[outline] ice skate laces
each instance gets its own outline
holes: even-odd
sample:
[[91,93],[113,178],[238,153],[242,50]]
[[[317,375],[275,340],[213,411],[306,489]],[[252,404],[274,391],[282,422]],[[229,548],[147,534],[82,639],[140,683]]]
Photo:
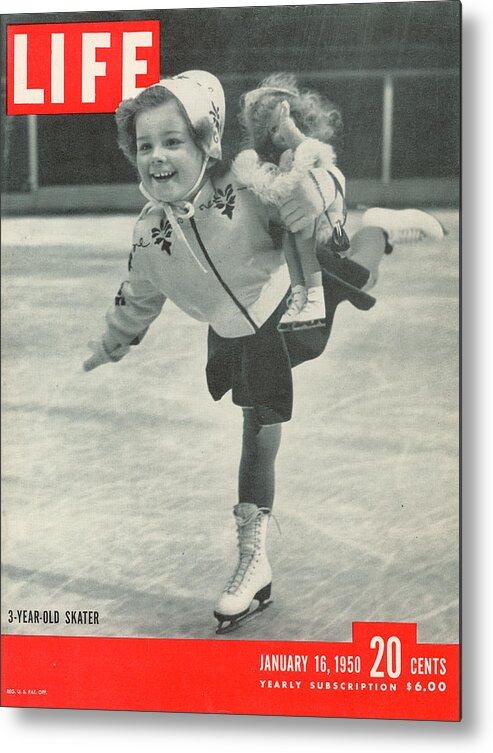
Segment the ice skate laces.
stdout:
[[261,507],[244,519],[236,517],[237,529],[238,545],[240,553],[240,558],[235,572],[228,582],[225,587],[224,592],[229,593],[235,593],[248,583],[257,563],[262,544],[260,530],[262,520],[264,515],[272,516],[280,532],[279,523],[269,508]]

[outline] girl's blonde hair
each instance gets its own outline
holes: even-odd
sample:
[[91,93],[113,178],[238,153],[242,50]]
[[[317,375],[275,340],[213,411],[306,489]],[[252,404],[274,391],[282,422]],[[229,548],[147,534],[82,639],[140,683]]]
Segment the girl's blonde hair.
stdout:
[[270,137],[269,127],[273,110],[284,99],[289,102],[291,115],[294,121],[303,134],[334,146],[339,141],[342,130],[342,116],[337,107],[319,93],[312,90],[300,90],[295,76],[287,73],[276,73],[265,78],[254,91],[243,95],[240,99],[240,110],[239,119],[245,133],[245,148],[254,148],[262,159],[277,163],[280,155]]

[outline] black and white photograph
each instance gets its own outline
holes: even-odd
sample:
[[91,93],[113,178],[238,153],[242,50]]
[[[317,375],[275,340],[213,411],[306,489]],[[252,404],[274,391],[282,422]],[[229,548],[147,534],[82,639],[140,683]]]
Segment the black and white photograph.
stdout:
[[[461,3],[411,0],[403,2],[209,7],[125,10],[14,12],[2,15],[2,48],[9,26],[57,25],[90,23],[159,21],[159,78],[123,97],[112,111],[7,114],[7,51],[2,57],[2,635],[245,642],[269,642],[260,657],[268,670],[278,643],[293,642],[301,656],[304,643],[350,643],[355,622],[415,624],[418,644],[460,645]],[[19,44],[12,59],[22,70],[15,85],[28,98],[42,92],[28,63],[36,48]],[[52,38],[50,91],[53,103],[71,72],[57,73],[58,53]],[[103,77],[101,58],[93,51],[93,86]],[[435,657],[430,679],[439,683],[440,660]]]

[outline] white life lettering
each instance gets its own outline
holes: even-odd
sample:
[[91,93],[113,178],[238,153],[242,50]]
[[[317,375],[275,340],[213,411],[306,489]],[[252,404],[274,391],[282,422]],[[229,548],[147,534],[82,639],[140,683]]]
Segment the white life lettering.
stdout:
[[82,103],[94,103],[96,100],[96,77],[102,77],[106,76],[106,62],[96,60],[96,50],[99,48],[107,48],[111,46],[111,34],[108,32],[99,32],[95,33],[82,33]]
[[27,34],[16,34],[14,37],[14,104],[43,104],[45,91],[41,88],[28,88],[27,83],[28,59],[28,46],[27,42],[28,38]]
[[142,89],[136,87],[136,75],[147,73],[147,60],[138,60],[136,57],[136,50],[140,47],[152,47],[152,32],[148,31],[142,31],[140,32],[124,32],[122,36],[122,99],[135,97]]

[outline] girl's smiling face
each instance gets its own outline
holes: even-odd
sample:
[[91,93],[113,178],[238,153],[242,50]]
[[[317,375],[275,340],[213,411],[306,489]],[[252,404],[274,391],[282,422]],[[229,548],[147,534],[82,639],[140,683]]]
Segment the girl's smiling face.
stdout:
[[136,155],[138,171],[144,187],[154,198],[171,203],[186,198],[200,176],[204,159],[203,151],[195,144],[186,122],[175,101],[171,100],[160,105],[143,110],[137,114],[135,121],[137,151]]

